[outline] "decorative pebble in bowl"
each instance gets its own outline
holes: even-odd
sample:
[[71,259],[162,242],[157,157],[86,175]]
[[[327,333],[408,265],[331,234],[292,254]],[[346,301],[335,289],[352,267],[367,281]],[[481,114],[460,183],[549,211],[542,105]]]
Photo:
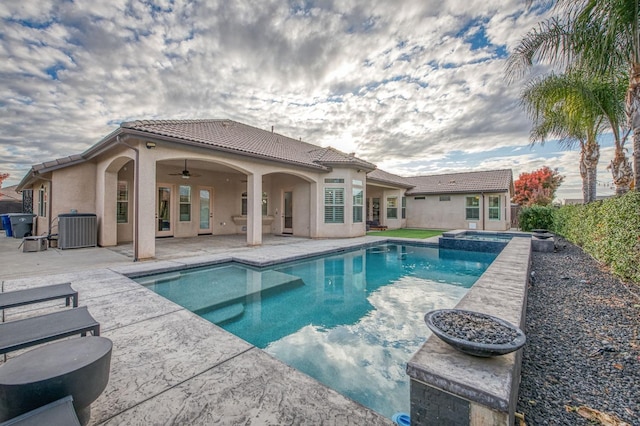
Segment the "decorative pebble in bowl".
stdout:
[[519,328],[508,322],[499,318],[479,312],[456,309],[441,309],[428,312],[425,316],[425,322],[435,335],[461,352],[480,357],[488,357],[506,354],[520,349],[526,342],[525,334]]

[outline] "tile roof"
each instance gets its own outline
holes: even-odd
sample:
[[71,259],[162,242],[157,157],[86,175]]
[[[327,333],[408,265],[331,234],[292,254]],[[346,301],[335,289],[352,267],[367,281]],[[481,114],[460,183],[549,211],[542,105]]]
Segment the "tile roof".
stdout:
[[8,199],[16,201],[22,201],[22,195],[16,191],[17,187],[17,185],[12,185],[14,186],[2,187],[0,189],[0,200],[6,200]]
[[407,191],[407,195],[430,194],[462,193],[485,192],[496,192],[509,191],[513,184],[512,170],[509,169],[499,170],[459,173],[425,176],[407,177],[406,180],[415,186]]
[[83,155],[74,155],[66,157],[34,165],[32,168],[35,172],[43,169],[54,169],[58,168],[63,167],[71,163],[79,162],[84,160]]
[[389,184],[394,186],[398,186],[402,188],[410,188],[414,186],[414,184],[410,182],[406,178],[390,173],[380,169],[377,169],[367,173],[367,182],[380,183],[385,184]]
[[347,154],[330,147],[324,148],[285,136],[230,120],[141,120],[121,123],[121,128],[126,132],[130,130],[192,142],[219,149],[244,155],[248,154],[253,156],[325,170],[329,169],[331,165],[349,165],[367,170],[373,170],[375,165],[358,158],[351,154]]

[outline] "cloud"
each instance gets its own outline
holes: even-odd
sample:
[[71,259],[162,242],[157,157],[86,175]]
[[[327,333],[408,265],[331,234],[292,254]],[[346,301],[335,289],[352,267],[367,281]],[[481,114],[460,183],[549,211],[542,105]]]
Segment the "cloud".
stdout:
[[388,171],[402,174],[408,167],[393,165],[411,161],[413,169],[424,171],[439,169],[433,162],[453,152],[480,153],[497,147],[527,147],[529,123],[518,105],[519,85],[507,85],[503,77],[505,56],[524,33],[542,18],[539,10],[526,11],[521,0],[427,1],[313,1],[161,1],[147,2],[119,0],[110,2],[25,0],[0,5],[2,44],[0,48],[0,169],[13,175],[8,183],[16,183],[33,164],[82,152],[124,121],[139,119],[229,118],[267,129],[274,125],[278,132],[323,146],[332,146],[384,166]]

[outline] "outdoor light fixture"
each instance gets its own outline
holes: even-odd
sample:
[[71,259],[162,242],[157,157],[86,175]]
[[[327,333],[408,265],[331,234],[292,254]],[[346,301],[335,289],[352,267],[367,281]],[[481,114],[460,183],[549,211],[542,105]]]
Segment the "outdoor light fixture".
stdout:
[[156,143],[154,142],[146,142],[146,147],[147,149],[151,149],[156,147]]

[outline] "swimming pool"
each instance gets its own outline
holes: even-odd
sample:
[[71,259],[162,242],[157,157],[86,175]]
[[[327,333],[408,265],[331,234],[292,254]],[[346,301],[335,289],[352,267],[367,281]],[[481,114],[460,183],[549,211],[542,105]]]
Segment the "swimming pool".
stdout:
[[389,417],[397,411],[409,412],[409,381],[405,371],[406,362],[424,342],[429,333],[422,316],[429,310],[454,306],[495,258],[495,254],[447,250],[430,247],[394,244],[386,244],[343,253],[260,269],[233,264],[173,272],[135,279],[141,284],[211,321],[343,394]]

